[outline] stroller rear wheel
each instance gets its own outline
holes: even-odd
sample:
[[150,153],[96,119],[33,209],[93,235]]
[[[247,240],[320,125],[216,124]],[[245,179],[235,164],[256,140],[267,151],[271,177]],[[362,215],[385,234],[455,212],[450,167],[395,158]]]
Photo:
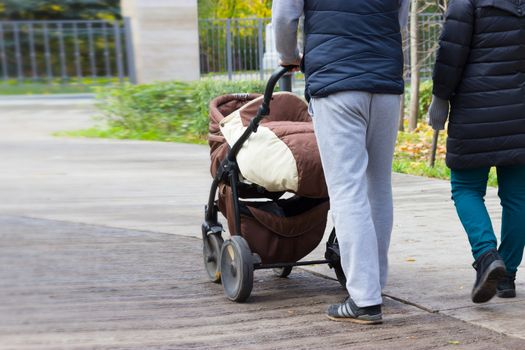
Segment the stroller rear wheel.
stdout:
[[273,271],[275,275],[281,278],[285,278],[289,276],[292,271],[292,267],[283,267],[281,268],[274,268]]
[[220,263],[222,283],[225,294],[231,301],[239,302],[243,302],[250,296],[253,286],[253,272],[254,270],[252,254],[250,249],[245,239],[240,236],[233,236],[225,241],[222,247]]
[[327,249],[325,254],[325,258],[330,261],[329,267],[334,269],[337,279],[343,288],[346,288],[346,277],[342,268],[340,258],[340,252],[336,234],[335,227],[331,233],[328,240],[327,245]]
[[220,258],[221,250],[223,243],[223,239],[219,233],[212,232],[206,235],[206,239],[203,243],[203,251],[204,263],[206,271],[210,280],[215,283],[219,283],[221,281],[220,262]]

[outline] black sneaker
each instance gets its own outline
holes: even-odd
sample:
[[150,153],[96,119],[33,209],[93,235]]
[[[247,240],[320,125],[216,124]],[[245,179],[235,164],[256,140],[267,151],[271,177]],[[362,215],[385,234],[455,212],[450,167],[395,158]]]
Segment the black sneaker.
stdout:
[[381,305],[370,306],[361,308],[356,305],[352,299],[348,296],[343,303],[339,304],[330,305],[327,311],[327,317],[335,321],[344,321],[362,324],[378,324],[382,323],[382,316]]
[[474,303],[483,303],[488,301],[497,294],[497,285],[500,280],[504,278],[506,274],[506,270],[504,262],[501,258],[496,250],[492,249],[481,256],[474,262],[473,266],[477,272],[476,282],[473,288],[471,296]]
[[516,293],[515,280],[516,274],[514,273],[507,273],[503,279],[501,279],[497,285],[497,296],[501,298],[512,298],[516,297]]

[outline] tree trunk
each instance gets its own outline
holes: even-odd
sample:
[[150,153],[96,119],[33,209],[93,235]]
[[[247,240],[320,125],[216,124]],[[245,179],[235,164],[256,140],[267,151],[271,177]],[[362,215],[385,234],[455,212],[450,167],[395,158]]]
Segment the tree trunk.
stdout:
[[401,97],[400,105],[399,122],[398,131],[404,131],[405,110],[405,94],[402,94]]
[[447,12],[448,8],[448,2],[449,1],[445,0],[439,5],[441,6],[439,6],[443,14],[445,14]]
[[409,130],[413,131],[417,128],[419,105],[419,93],[420,79],[419,70],[418,47],[419,38],[418,31],[418,0],[412,0],[411,4],[410,23],[410,58],[411,82],[409,120]]

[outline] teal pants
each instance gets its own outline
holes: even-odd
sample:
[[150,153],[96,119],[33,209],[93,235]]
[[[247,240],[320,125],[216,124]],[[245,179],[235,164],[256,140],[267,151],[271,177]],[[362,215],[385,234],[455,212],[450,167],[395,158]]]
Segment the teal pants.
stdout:
[[[488,250],[497,248],[497,239],[484,200],[486,194],[488,177],[490,168],[460,170],[452,170],[451,174],[452,196],[459,217],[468,235],[474,259],[476,259]],[[509,273],[515,273],[522,260],[525,243],[525,166],[513,166],[511,167],[497,167],[497,173],[499,189],[498,194],[501,200],[502,212],[501,243],[498,250],[505,263]]]

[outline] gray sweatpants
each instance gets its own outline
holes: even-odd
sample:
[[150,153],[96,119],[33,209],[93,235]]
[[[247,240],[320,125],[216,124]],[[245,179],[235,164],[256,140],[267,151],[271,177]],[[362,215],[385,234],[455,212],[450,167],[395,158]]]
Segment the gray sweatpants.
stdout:
[[388,252],[393,223],[393,212],[391,178],[393,154],[397,132],[400,101],[400,95],[377,94],[355,91],[345,91],[321,98],[312,98],[310,106],[331,202],[331,211],[335,226],[340,247],[342,267],[347,278],[347,290],[357,305],[363,307],[382,303],[381,292],[387,282],[388,264]]

